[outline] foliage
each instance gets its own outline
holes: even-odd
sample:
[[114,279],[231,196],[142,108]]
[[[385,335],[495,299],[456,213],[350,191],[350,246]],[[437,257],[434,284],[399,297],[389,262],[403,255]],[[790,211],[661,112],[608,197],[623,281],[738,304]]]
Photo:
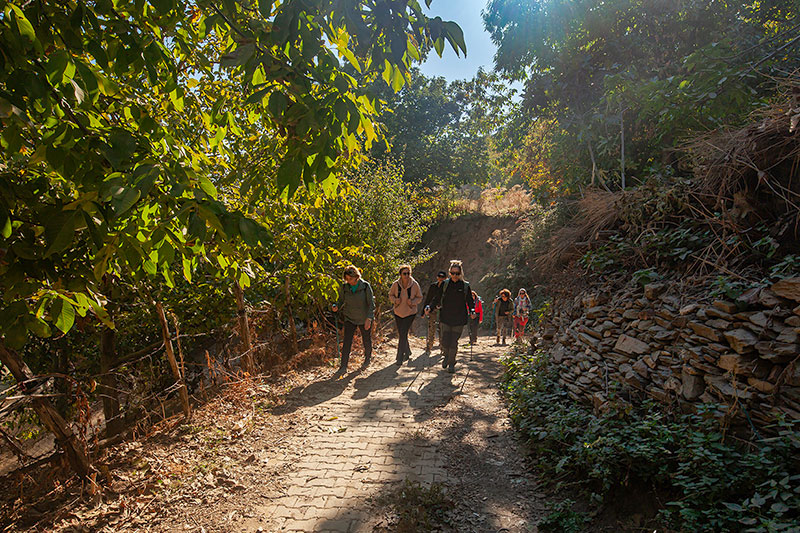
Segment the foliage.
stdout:
[[744,445],[725,435],[716,420],[702,409],[696,414],[673,414],[662,411],[656,404],[647,402],[637,408],[611,397],[609,409],[599,414],[573,400],[557,382],[557,370],[542,352],[531,355],[517,351],[503,360],[507,368],[504,387],[512,418],[534,448],[543,477],[581,485],[600,501],[626,486],[633,490],[656,490],[665,504],[658,516],[665,525],[683,531],[787,531],[800,526],[800,468],[796,460],[800,445],[797,430],[788,424],[780,423],[775,429],[777,437]]
[[586,514],[575,511],[571,508],[575,505],[575,501],[568,499],[550,506],[548,514],[537,525],[538,529],[545,532],[562,533],[582,533],[590,518]]
[[458,185],[467,183],[480,185],[503,180],[497,161],[499,149],[494,134],[506,118],[514,91],[496,74],[480,70],[473,79],[448,83],[441,77],[427,78],[416,69],[411,72],[410,82],[398,93],[392,94],[382,88],[389,110],[382,118],[388,145],[378,145],[374,151],[376,155],[389,155],[404,166],[404,180],[433,188],[442,185]]
[[544,193],[575,192],[588,183],[610,187],[624,186],[621,175],[626,174],[628,185],[654,174],[668,179],[679,169],[672,150],[691,134],[742,121],[752,110],[764,104],[776,90],[772,79],[800,67],[796,53],[797,3],[790,1],[766,2],[656,2],[649,0],[616,0],[599,3],[589,0],[491,0],[483,14],[486,26],[498,48],[494,64],[501,73],[526,83],[521,109],[523,117],[509,123],[507,138],[517,156],[506,168]]
[[[201,264],[245,285],[255,267],[250,251],[273,246],[271,231],[256,222],[251,204],[269,197],[271,184],[289,195],[303,183],[312,191],[317,183],[330,192],[343,168],[357,161],[378,137],[374,125],[379,109],[368,88],[379,77],[397,91],[405,82],[411,64],[432,46],[440,54],[446,42],[465,53],[462,33],[456,24],[426,17],[415,0],[390,4],[375,0],[330,4],[287,1],[186,0],[163,2],[32,2],[24,3],[0,1],[3,57],[0,75],[0,118],[3,122],[0,218],[0,285],[4,296],[0,326],[5,342],[14,348],[24,345],[29,333],[48,338],[52,325],[66,333],[79,317],[94,316],[113,328],[104,306],[103,284],[112,276],[135,282],[162,277],[167,287],[174,287],[174,265],[191,282],[189,273]],[[244,159],[257,161],[245,175],[235,163]],[[234,187],[245,197],[232,198]]]

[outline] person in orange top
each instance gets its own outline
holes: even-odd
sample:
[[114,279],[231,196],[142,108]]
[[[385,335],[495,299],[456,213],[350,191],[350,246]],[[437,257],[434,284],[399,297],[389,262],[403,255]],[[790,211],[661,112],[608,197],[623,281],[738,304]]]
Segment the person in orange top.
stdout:
[[408,338],[408,334],[418,310],[418,305],[422,302],[423,297],[419,283],[411,275],[411,265],[402,265],[399,269],[399,277],[392,285],[389,292],[389,298],[392,304],[398,332],[398,344],[396,360],[397,366],[402,365],[403,361],[408,359],[411,354]]

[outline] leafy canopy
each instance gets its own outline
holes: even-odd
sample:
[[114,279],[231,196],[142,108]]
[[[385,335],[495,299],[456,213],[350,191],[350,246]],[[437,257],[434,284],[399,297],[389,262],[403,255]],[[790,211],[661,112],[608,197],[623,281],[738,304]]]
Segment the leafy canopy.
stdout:
[[[272,246],[272,234],[254,218],[253,206],[269,194],[271,180],[287,198],[303,184],[311,190],[319,184],[332,194],[340,171],[357,162],[379,135],[375,125],[379,109],[366,87],[380,77],[397,91],[405,82],[411,64],[432,47],[440,53],[447,42],[458,52],[466,52],[460,28],[453,23],[426,17],[417,0],[218,0],[128,0],[0,2],[0,117],[2,121],[0,183],[0,332],[11,347],[23,346],[29,331],[46,338],[53,325],[64,333],[89,312],[114,327],[104,309],[103,282],[113,277],[137,280],[162,278],[168,287],[174,285],[175,264],[188,280],[198,263],[246,284],[253,250]],[[235,165],[250,158],[258,161],[247,174]]]

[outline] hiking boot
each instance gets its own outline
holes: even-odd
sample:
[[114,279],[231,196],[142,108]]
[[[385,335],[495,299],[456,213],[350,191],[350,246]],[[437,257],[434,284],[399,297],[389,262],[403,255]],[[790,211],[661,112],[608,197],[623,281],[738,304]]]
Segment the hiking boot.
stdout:
[[496,344],[499,345],[500,343],[500,336],[497,336],[496,339]]
[[442,367],[443,369],[447,367],[447,356],[446,358],[443,354],[442,363]]
[[454,366],[452,365],[447,368],[448,373],[454,373]]
[[506,345],[506,337],[503,337],[502,340],[502,345]]

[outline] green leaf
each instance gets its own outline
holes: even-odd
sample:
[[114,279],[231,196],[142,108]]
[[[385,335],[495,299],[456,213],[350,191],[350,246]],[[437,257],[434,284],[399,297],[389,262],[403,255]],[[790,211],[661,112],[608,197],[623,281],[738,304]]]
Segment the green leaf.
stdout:
[[61,252],[65,250],[72,244],[75,232],[75,211],[64,212],[50,220],[45,228],[45,237],[49,245],[44,257],[47,257],[55,253]]
[[14,11],[14,21],[21,36],[25,37],[29,42],[34,43],[36,40],[36,35],[33,27],[29,20],[25,16],[22,10],[17,6],[13,4],[8,5]]
[[202,191],[212,198],[217,199],[217,191],[215,187],[206,175],[201,175],[199,179],[199,184]]
[[116,219],[129,210],[140,199],[140,193],[139,189],[131,187],[119,187],[113,195],[112,194],[111,204],[113,211],[113,218]]
[[71,303],[63,298],[57,298],[54,302],[50,309],[51,318],[58,329],[64,333],[66,333],[71,329],[74,324],[75,316],[75,310]]
[[242,238],[247,245],[253,247],[257,245],[259,240],[258,234],[259,230],[258,224],[251,220],[246,218],[241,218],[239,222],[239,228]]
[[41,338],[47,338],[51,336],[52,332],[49,326],[43,319],[36,317],[30,317],[26,323],[28,330],[32,332],[36,335]]
[[6,239],[10,237],[12,230],[12,224],[10,214],[1,204],[0,206],[0,236]]

